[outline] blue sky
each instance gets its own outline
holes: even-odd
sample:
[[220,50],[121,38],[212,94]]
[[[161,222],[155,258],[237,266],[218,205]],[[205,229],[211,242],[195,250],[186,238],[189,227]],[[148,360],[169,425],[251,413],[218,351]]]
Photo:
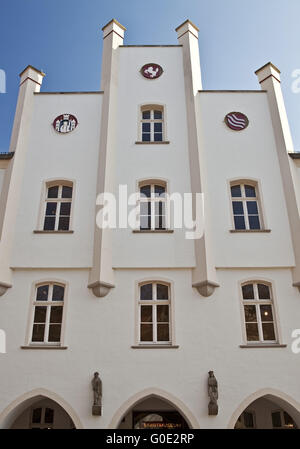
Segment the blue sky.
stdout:
[[41,91],[98,90],[100,85],[102,38],[101,27],[114,17],[126,27],[125,44],[177,44],[175,27],[188,18],[200,28],[199,43],[204,89],[259,89],[254,71],[270,60],[282,71],[282,87],[296,150],[300,150],[300,93],[292,93],[293,71],[300,68],[300,0],[118,0],[0,0],[0,68],[6,72],[6,94],[0,94],[0,152],[8,149],[18,90],[18,75],[29,63],[47,73]]

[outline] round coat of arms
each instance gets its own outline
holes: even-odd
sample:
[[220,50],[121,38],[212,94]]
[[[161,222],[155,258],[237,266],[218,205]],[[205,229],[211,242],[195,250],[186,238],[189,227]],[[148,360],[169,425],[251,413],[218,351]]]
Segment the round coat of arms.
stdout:
[[54,129],[59,133],[68,133],[72,131],[77,127],[78,123],[78,121],[76,117],[70,114],[62,114],[54,119],[53,124]]
[[140,71],[143,76],[148,79],[155,79],[159,77],[160,77],[163,72],[163,70],[161,66],[155,63],[148,63],[143,66]]
[[249,121],[247,117],[247,116],[240,112],[232,112],[227,114],[225,118],[225,122],[229,128],[235,131],[238,131],[243,130],[248,127]]

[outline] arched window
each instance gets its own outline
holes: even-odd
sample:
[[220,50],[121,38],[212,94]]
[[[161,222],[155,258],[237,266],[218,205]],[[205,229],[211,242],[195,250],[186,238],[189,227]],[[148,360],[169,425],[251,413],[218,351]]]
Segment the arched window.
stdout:
[[65,285],[54,282],[50,282],[48,283],[38,284],[35,291],[35,295],[33,303],[33,317],[30,344],[39,344],[60,345],[62,338],[62,328],[64,312],[65,289]]
[[46,193],[44,209],[43,230],[46,231],[66,231],[70,229],[70,223],[72,203],[73,187],[72,182],[63,181],[65,182],[51,182],[46,185]]
[[274,309],[271,285],[263,282],[248,282],[242,285],[243,311],[244,309],[245,328],[247,343],[277,343],[278,339],[277,337],[275,313]]
[[171,344],[171,337],[170,314],[171,316],[170,304],[171,300],[170,295],[170,285],[160,281],[158,282],[146,282],[139,285],[139,297],[138,301],[139,317],[139,322],[138,339],[140,344]]
[[143,230],[166,230],[166,183],[159,181],[145,181],[139,184],[139,189],[140,229]]
[[164,140],[164,111],[162,106],[156,105],[145,105],[147,106],[142,106],[141,111],[141,140],[144,142],[160,142]]
[[260,209],[258,190],[257,184],[250,181],[246,181],[244,182],[237,182],[231,183],[231,196],[234,227],[237,230],[259,230],[263,228],[262,219]]

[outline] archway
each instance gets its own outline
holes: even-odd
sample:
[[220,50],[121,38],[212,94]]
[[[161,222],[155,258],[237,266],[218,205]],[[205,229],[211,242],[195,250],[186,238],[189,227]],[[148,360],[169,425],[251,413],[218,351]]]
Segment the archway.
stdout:
[[243,401],[232,416],[228,427],[238,429],[295,429],[300,428],[300,404],[284,393],[271,389],[263,389],[251,395]]
[[21,396],[16,399],[9,405],[5,409],[0,415],[0,428],[5,429],[29,429],[33,428],[64,429],[83,428],[78,416],[72,407],[58,395],[47,390],[43,389],[36,389]]
[[133,396],[125,402],[115,414],[109,426],[110,429],[157,428],[182,429],[195,428],[199,428],[197,421],[193,415],[183,402],[169,393],[159,389],[151,388],[138,393]]

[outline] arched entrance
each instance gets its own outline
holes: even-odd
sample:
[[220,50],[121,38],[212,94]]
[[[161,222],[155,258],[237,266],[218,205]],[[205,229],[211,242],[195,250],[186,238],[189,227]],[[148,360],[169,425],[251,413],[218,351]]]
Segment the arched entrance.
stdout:
[[0,428],[7,429],[66,429],[83,428],[76,413],[61,397],[45,389],[37,389],[25,394],[18,398],[5,409],[0,415]]
[[229,426],[230,428],[241,429],[295,429],[300,428],[300,406],[294,400],[283,393],[267,389],[269,390],[262,390],[252,395],[243,402],[232,417]]
[[147,389],[133,396],[117,411],[110,424],[109,428],[128,429],[143,429],[147,428],[158,429],[162,429],[166,428],[173,429],[180,429],[199,428],[198,423],[188,408],[178,399],[166,392],[158,389]]

